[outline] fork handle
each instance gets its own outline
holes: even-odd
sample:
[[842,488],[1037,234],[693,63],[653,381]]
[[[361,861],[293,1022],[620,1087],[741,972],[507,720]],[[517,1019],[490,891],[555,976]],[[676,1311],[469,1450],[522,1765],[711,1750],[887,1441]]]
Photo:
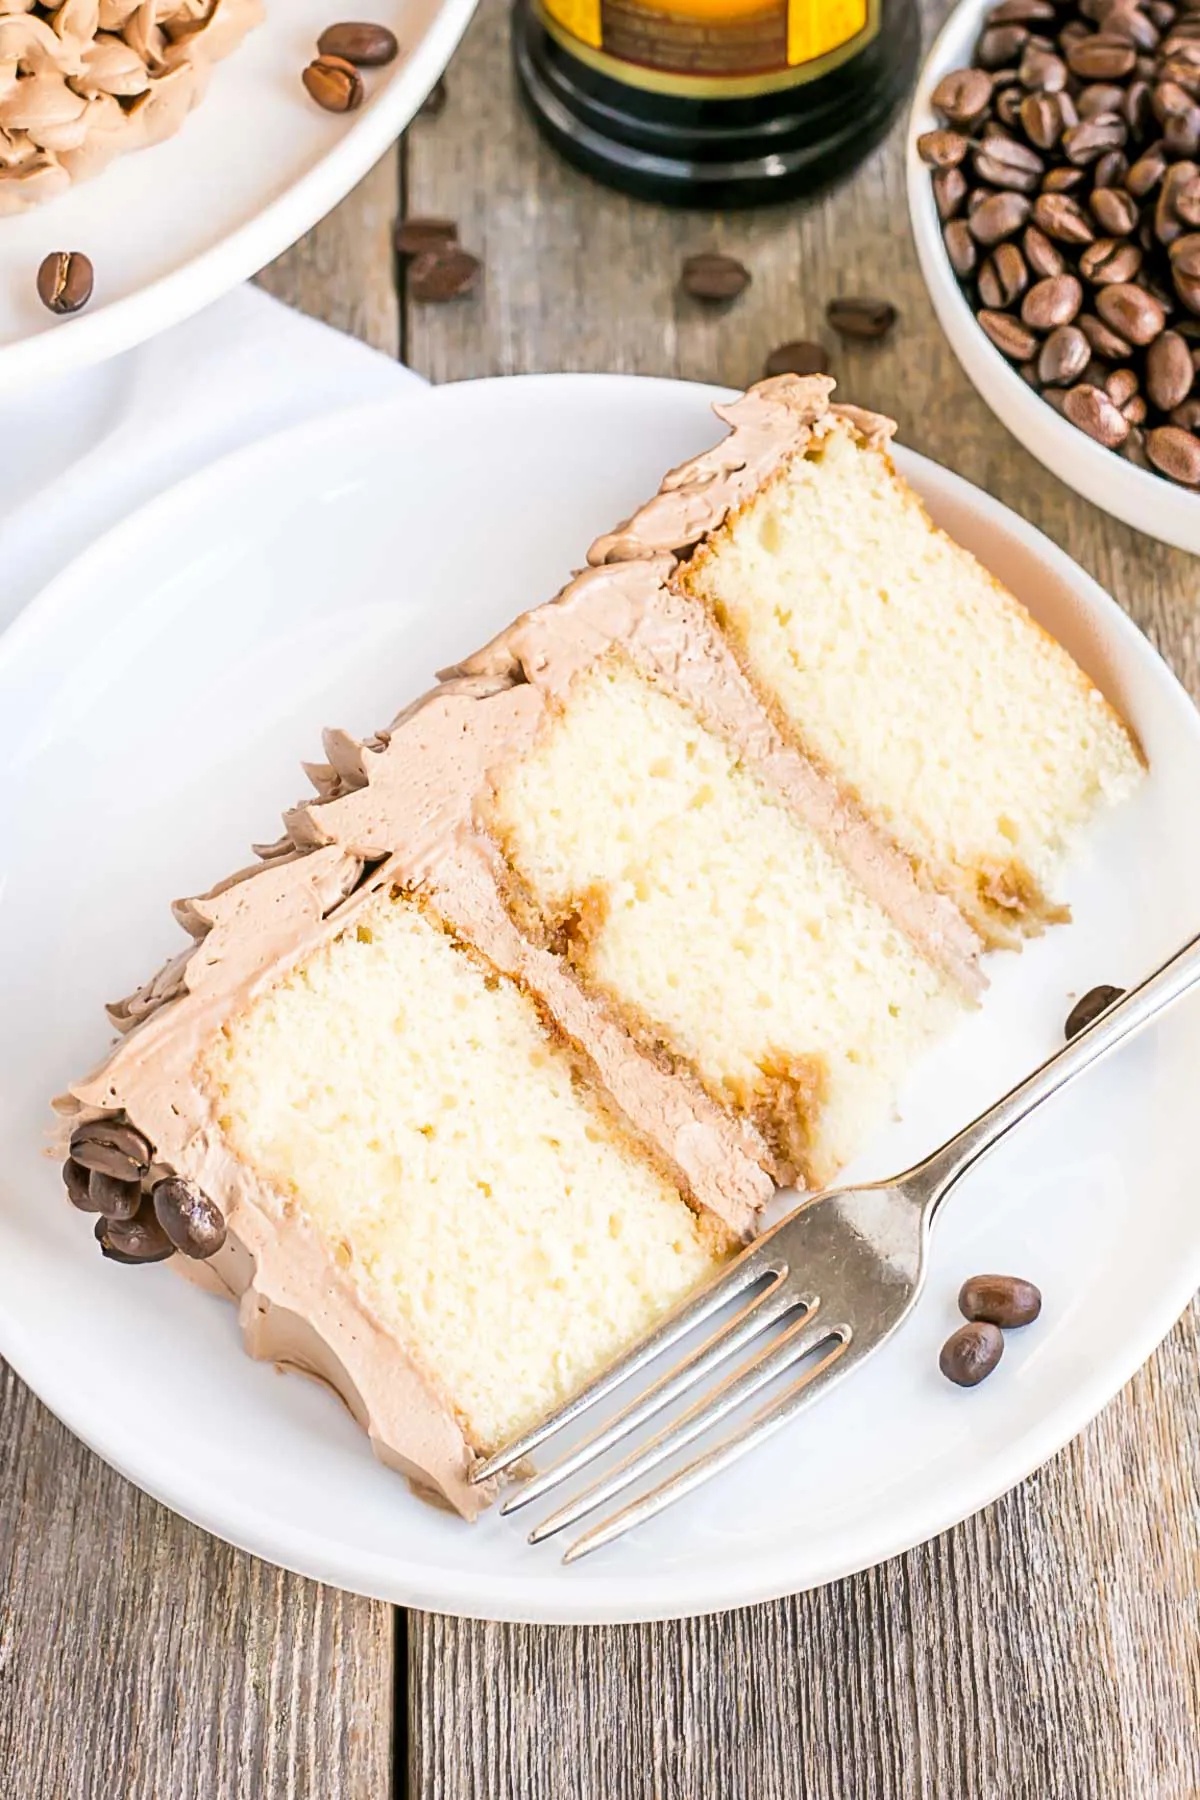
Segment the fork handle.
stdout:
[[1057,1091],[1133,1035],[1200,982],[1200,934],[1192,939],[1138,986],[1109,1007],[1048,1060],[912,1172],[924,1178],[924,1204],[931,1215],[960,1178],[995,1143]]

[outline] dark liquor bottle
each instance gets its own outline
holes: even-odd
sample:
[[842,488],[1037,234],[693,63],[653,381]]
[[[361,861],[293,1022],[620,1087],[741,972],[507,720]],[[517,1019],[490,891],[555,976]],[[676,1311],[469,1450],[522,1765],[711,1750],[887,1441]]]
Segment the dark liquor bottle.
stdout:
[[569,160],[604,182],[638,196],[677,204],[724,207],[763,203],[817,190],[849,172],[881,137],[913,79],[921,37],[916,0],[514,0],[514,53],[521,86],[539,127]]

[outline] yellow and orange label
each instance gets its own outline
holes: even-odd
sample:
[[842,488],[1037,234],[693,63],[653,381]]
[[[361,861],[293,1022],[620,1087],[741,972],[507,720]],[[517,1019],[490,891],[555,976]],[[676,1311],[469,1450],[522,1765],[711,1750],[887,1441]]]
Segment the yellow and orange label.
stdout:
[[880,0],[653,0],[538,0],[548,29],[586,63],[613,77],[653,91],[705,98],[763,92],[820,77],[862,48],[878,31]]

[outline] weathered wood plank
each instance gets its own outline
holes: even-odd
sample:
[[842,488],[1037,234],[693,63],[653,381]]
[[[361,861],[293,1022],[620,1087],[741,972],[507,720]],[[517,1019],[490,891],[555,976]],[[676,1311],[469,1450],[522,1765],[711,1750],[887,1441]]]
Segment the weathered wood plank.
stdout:
[[393,1627],[391,1608],[304,1581],[221,1544],[145,1497],[88,1452],[0,1364],[0,1790],[7,1800],[185,1800],[382,1800],[391,1792]]
[[[824,1592],[718,1618],[643,1628],[567,1631],[494,1626],[412,1615],[409,1628],[411,1786],[419,1800],[472,1796],[601,1800],[630,1795],[826,1800],[929,1796],[944,1800],[1107,1800],[1134,1795],[1166,1800],[1200,1791],[1200,1505],[1194,1375],[1200,1319],[1194,1310],[1155,1359],[1081,1439],[1020,1490],[934,1544]],[[934,319],[909,242],[897,135],[846,186],[815,209],[787,208],[752,215],[670,214],[605,193],[558,162],[519,111],[507,73],[507,5],[486,0],[450,72],[445,113],[409,130],[406,164],[408,211],[457,217],[463,241],[485,257],[485,283],[470,300],[405,309],[406,359],[436,380],[538,369],[617,369],[742,385],[757,376],[771,347],[791,337],[823,337],[845,396],[895,415],[904,441],[955,467],[1048,531],[1115,593],[1200,697],[1197,564],[1106,519],[1047,474],[993,419],[964,378]],[[678,293],[679,264],[690,250],[729,249],[752,269],[753,286],[731,309],[714,312]],[[901,326],[885,346],[842,347],[824,325],[824,303],[837,292],[884,292],[901,307]],[[947,9],[928,0],[928,26]]]

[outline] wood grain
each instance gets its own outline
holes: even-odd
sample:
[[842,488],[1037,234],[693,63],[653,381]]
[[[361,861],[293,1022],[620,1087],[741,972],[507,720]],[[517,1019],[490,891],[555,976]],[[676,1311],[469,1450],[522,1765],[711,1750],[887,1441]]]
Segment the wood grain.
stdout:
[[[1200,1492],[1195,1373],[1200,1317],[1194,1309],[1144,1371],[1076,1444],[993,1508],[927,1547],[825,1591],[722,1617],[634,1629],[564,1630],[496,1626],[412,1614],[409,1625],[411,1792],[422,1800],[600,1800],[718,1796],[727,1800],[1181,1800],[1200,1792]],[[541,369],[620,370],[742,385],[758,376],[771,347],[795,336],[824,339],[845,397],[896,416],[904,441],[963,472],[1047,531],[1114,593],[1200,697],[1200,565],[1105,518],[1042,469],[997,423],[971,389],[936,324],[908,235],[898,134],[821,206],[736,215],[666,213],[604,192],[560,163],[521,114],[508,78],[505,0],[485,0],[449,75],[445,113],[409,130],[405,176],[408,211],[457,217],[463,241],[486,258],[483,289],[449,306],[406,306],[406,359],[436,380]],[[678,292],[682,257],[710,246],[737,254],[752,271],[752,287],[731,309],[713,311]],[[824,324],[829,297],[882,292],[901,307],[900,328],[884,346],[843,347]],[[927,35],[946,8],[937,0],[925,6]]]

